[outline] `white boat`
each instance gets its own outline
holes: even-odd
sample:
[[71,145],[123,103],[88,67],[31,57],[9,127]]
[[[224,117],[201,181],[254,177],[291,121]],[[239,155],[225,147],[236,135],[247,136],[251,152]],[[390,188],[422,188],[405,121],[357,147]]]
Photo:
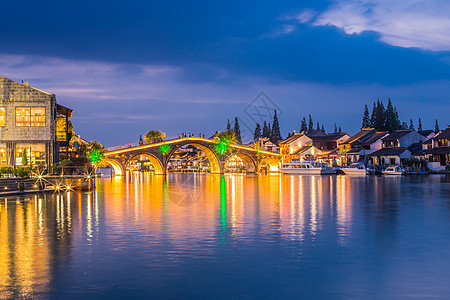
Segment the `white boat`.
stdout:
[[398,166],[389,166],[391,167],[387,167],[384,171],[381,172],[385,175],[403,175],[404,173],[403,169]]
[[365,166],[363,163],[353,163],[350,166],[343,168],[340,169],[346,174],[344,175],[365,175],[370,174],[370,172]]
[[284,174],[288,174],[311,175],[327,175],[336,174],[337,170],[333,168],[329,167],[322,163],[312,162],[307,162],[291,161],[283,164],[280,171]]

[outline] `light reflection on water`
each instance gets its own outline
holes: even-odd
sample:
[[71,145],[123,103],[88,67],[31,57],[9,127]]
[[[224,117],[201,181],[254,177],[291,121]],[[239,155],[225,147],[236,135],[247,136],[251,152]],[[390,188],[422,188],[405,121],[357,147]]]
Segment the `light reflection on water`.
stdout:
[[0,200],[0,298],[53,297],[57,298],[154,296],[172,298],[177,296],[227,298],[235,296],[266,298],[409,298],[413,296],[446,298],[450,291],[447,283],[450,278],[450,178],[443,176],[413,177],[283,176],[250,176],[171,174],[166,177],[140,173],[132,173],[123,178],[104,178],[99,180],[97,190],[92,192],[71,192],[66,194],[8,198]]

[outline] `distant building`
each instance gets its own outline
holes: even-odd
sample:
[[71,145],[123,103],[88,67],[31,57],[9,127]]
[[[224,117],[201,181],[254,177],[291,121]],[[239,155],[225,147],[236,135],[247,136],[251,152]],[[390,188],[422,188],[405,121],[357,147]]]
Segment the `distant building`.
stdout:
[[431,139],[431,147],[427,147],[427,149],[423,151],[429,160],[428,167],[429,168],[434,171],[440,171],[450,169],[450,125],[447,125],[447,128],[439,133]]
[[402,160],[409,159],[413,156],[412,155],[411,150],[415,152],[416,148],[411,146],[418,143],[423,143],[427,139],[426,136],[420,134],[411,129],[409,130],[398,130],[382,138],[381,139],[382,145],[381,149],[371,153],[367,156],[373,159],[374,164],[381,165],[401,165]]
[[[59,161],[59,146],[68,147],[70,137],[66,126],[65,133],[61,134],[57,143],[56,124],[57,115],[64,115],[66,122],[70,117],[73,111],[57,104],[55,95],[40,90],[31,86],[27,83],[19,83],[1,76],[0,78],[0,166],[22,166],[26,156],[27,166],[49,166]],[[63,145],[59,142],[67,142]]]
[[289,161],[293,159],[304,160],[319,159],[319,160],[331,162],[337,160],[337,164],[341,164],[342,155],[338,153],[338,148],[339,144],[348,139],[349,135],[345,132],[341,133],[333,133],[327,134],[317,130],[313,130],[308,132],[296,133],[279,143],[280,148],[280,152],[283,156],[283,161]]

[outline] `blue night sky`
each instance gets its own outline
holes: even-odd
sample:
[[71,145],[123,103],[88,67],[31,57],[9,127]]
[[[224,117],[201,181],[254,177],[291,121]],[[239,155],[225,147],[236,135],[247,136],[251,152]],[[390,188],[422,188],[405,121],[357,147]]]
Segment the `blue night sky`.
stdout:
[[422,119],[424,128],[434,129],[434,119],[438,119],[441,127],[450,122],[450,5],[448,1],[362,0],[336,1],[151,1],[25,1],[2,2],[3,15],[0,19],[0,75],[18,81],[23,80],[40,89],[56,94],[58,102],[75,110],[73,120],[76,133],[89,140],[95,139],[107,146],[136,142],[140,135],[151,129],[166,131],[168,137],[177,137],[182,131],[209,134],[225,128],[227,119],[237,116],[253,131],[255,123],[245,112],[245,108],[263,91],[281,111],[280,124],[283,136],[299,128],[301,118],[309,114],[332,132],[335,122],[352,135],[359,129],[364,105],[390,97],[403,121]]

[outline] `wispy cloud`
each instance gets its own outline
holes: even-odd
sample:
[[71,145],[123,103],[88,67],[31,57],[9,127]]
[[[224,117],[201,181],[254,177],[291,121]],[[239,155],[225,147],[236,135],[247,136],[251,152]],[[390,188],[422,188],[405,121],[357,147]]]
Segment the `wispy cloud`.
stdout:
[[443,0],[398,0],[394,1],[390,0],[337,0],[328,9],[316,16],[312,15],[310,11],[305,11],[296,17],[299,23],[308,23],[314,26],[334,26],[342,29],[348,34],[359,34],[366,31],[370,31],[377,32],[380,36],[380,40],[388,44],[407,48],[414,47],[426,50],[437,51],[450,51],[450,2]]

